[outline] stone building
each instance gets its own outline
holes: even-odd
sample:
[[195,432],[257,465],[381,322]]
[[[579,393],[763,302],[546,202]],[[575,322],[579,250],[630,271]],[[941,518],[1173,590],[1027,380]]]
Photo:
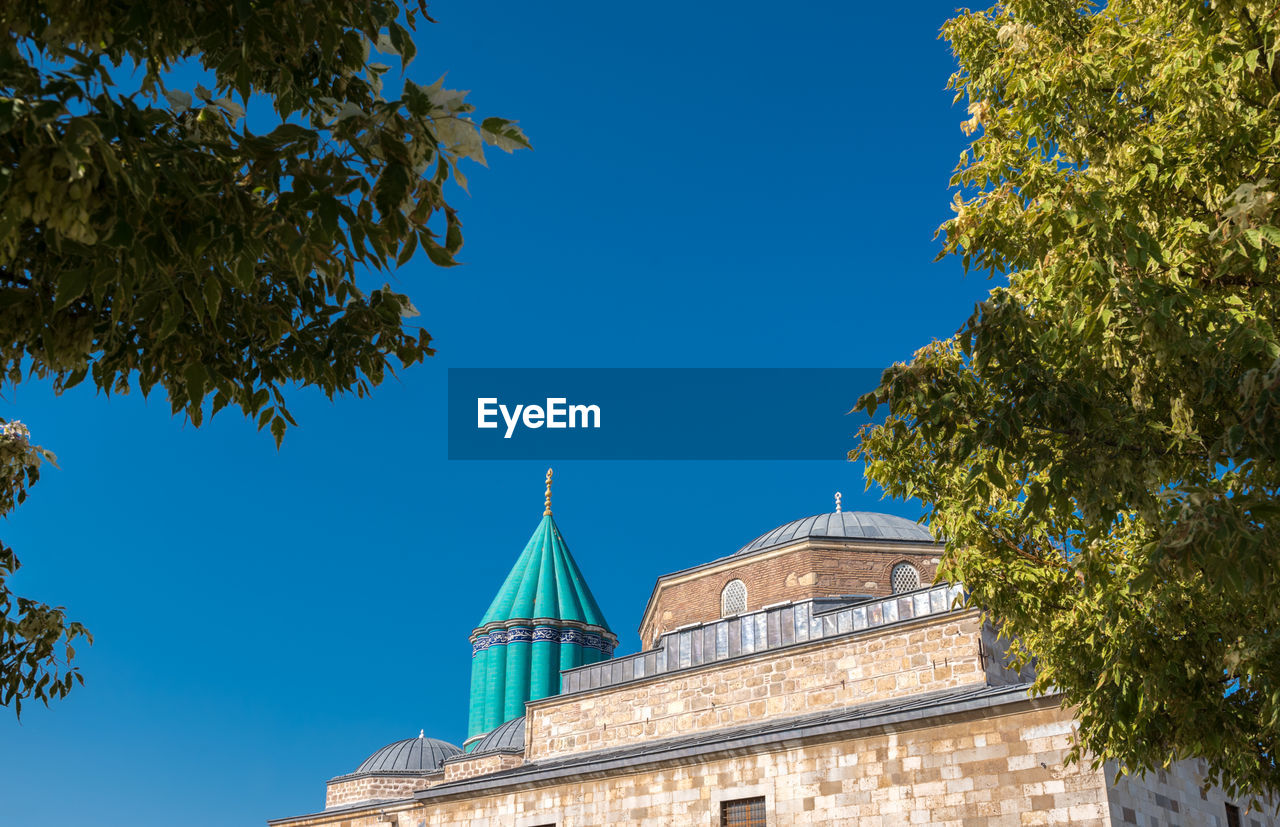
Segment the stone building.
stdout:
[[550,477],[544,517],[473,636],[470,732],[462,747],[420,735],[388,745],[328,784],[324,810],[267,822],[282,827],[349,827],[455,825],[531,827],[594,825],[1010,825],[1037,824],[1253,827],[1278,824],[1273,813],[1251,812],[1216,789],[1202,790],[1200,766],[1186,761],[1155,777],[1117,778],[1113,770],[1064,765],[1074,721],[1055,696],[1029,697],[1028,677],[1008,669],[993,627],[977,611],[961,607],[959,586],[932,584],[942,547],[917,524],[885,514],[840,511],[809,517],[767,532],[730,555],[658,578],[641,621],[642,652],[612,657],[616,641],[550,513]]

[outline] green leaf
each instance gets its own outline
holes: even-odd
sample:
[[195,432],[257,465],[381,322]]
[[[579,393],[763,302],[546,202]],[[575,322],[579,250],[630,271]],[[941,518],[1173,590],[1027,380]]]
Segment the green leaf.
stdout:
[[165,96],[175,114],[180,114],[186,110],[190,109],[193,99],[190,93],[180,90],[169,90],[165,92]]
[[211,275],[204,280],[203,288],[205,307],[211,320],[216,322],[219,308],[222,298],[222,288],[220,283],[215,276]]
[[246,292],[250,291],[254,284],[256,275],[256,262],[254,258],[250,256],[242,254],[236,259],[234,273],[236,281],[236,285],[242,292]]
[[416,250],[418,241],[416,235],[410,234],[406,240],[397,258],[397,266],[403,266],[409,262]]
[[192,362],[186,365],[183,372],[188,398],[192,406],[199,406],[203,397],[208,377],[207,371],[201,364]]
[[339,208],[339,203],[337,199],[330,196],[321,196],[319,207],[319,213],[322,227],[330,237],[336,236],[338,232]]
[[59,310],[63,309],[82,296],[88,287],[92,272],[90,268],[86,266],[67,270],[60,274],[58,279],[54,305],[54,309]]
[[483,120],[481,126],[481,134],[486,142],[495,145],[508,152],[512,152],[518,149],[530,149],[531,147],[527,138],[515,122],[495,117],[490,117]]
[[446,249],[433,240],[424,240],[424,246],[428,254],[429,259],[436,265],[445,267],[457,265]]

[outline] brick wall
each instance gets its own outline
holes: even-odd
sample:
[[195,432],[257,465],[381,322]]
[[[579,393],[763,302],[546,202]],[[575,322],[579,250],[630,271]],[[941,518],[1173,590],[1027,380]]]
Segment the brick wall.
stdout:
[[983,623],[976,611],[939,618],[928,618],[879,631],[778,650],[593,691],[544,699],[527,704],[526,753],[529,760],[538,760],[778,717],[790,716],[987,681],[980,652]]
[[923,549],[907,544],[868,546],[822,544],[811,540],[788,549],[756,554],[660,583],[642,622],[639,636],[644,646],[653,646],[661,634],[687,624],[715,620],[721,616],[721,592],[732,579],[742,580],[747,588],[747,611],[752,611],[774,603],[845,594],[890,595],[890,573],[894,565],[903,562],[911,563],[919,571],[921,587],[930,584],[935,577],[941,547]]
[[[394,808],[383,818],[397,818],[401,827],[468,824],[472,827],[526,827],[543,824],[571,827],[608,824],[642,827],[701,827],[718,823],[722,801],[763,795],[770,825],[816,825],[927,824],[954,827],[1038,824],[1107,825],[1107,803],[1103,773],[1063,765],[1072,727],[1070,713],[1053,706],[1035,708],[1024,702],[1000,715],[962,716],[918,727],[691,764],[664,766],[602,778],[585,778],[484,795]],[[347,824],[351,827],[378,827],[376,812],[296,819],[296,827]]]

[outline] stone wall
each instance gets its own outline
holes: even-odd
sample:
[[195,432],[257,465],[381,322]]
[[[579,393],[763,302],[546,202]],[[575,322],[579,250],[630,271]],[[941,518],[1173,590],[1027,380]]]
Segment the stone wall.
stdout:
[[1241,827],[1273,827],[1280,823],[1274,810],[1250,811],[1246,802],[1229,799],[1219,787],[1203,789],[1205,776],[1204,763],[1199,760],[1177,762],[1170,769],[1140,776],[1117,776],[1115,763],[1107,762],[1106,775],[1110,782],[1109,809],[1112,825],[1139,825],[1143,827],[1165,827],[1169,825],[1206,825],[1210,827],[1227,827],[1227,804],[1238,807]]
[[[554,783],[475,794],[469,798],[445,797],[447,786],[419,804],[393,808],[382,818],[397,818],[401,827],[468,824],[472,827],[631,825],[638,827],[688,827],[718,824],[723,801],[764,796],[770,825],[833,825],[927,824],[954,827],[1043,824],[1107,825],[1107,801],[1103,773],[1062,766],[1073,726],[1067,711],[1020,701],[999,713],[971,714],[916,727],[682,765],[664,765],[597,778],[575,778]],[[378,827],[377,814],[373,812],[300,817],[290,824]]]
[[691,623],[706,622],[720,618],[721,593],[726,584],[735,579],[742,580],[747,589],[747,612],[779,602],[848,594],[888,595],[891,591],[889,579],[892,566],[902,562],[910,563],[918,569],[921,587],[933,583],[941,548],[921,549],[917,546],[880,544],[874,547],[824,546],[808,541],[791,548],[756,554],[660,582],[642,621],[640,637],[643,646],[652,647],[663,633]]
[[369,773],[353,777],[340,777],[329,782],[326,788],[325,809],[371,800],[392,800],[411,796],[415,792],[446,780],[444,773],[438,772],[431,775],[404,776],[376,773]]
[[545,759],[774,718],[849,706],[987,681],[981,651],[983,623],[976,610],[943,618],[925,618],[893,627],[750,656],[591,691],[533,701],[527,705],[526,753],[529,760]]
[[472,757],[460,757],[446,761],[444,771],[444,779],[447,783],[518,766],[524,763],[523,755],[498,753]]

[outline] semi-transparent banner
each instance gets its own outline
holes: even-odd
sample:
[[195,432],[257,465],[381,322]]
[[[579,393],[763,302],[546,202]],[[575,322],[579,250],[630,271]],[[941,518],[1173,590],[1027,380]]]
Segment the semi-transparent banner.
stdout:
[[602,459],[607,460],[843,460],[854,445],[855,432],[870,420],[863,413],[850,413],[859,396],[877,386],[882,370],[866,368],[757,368],[493,369],[451,368],[448,372],[448,458],[455,460],[527,459],[550,460]]

